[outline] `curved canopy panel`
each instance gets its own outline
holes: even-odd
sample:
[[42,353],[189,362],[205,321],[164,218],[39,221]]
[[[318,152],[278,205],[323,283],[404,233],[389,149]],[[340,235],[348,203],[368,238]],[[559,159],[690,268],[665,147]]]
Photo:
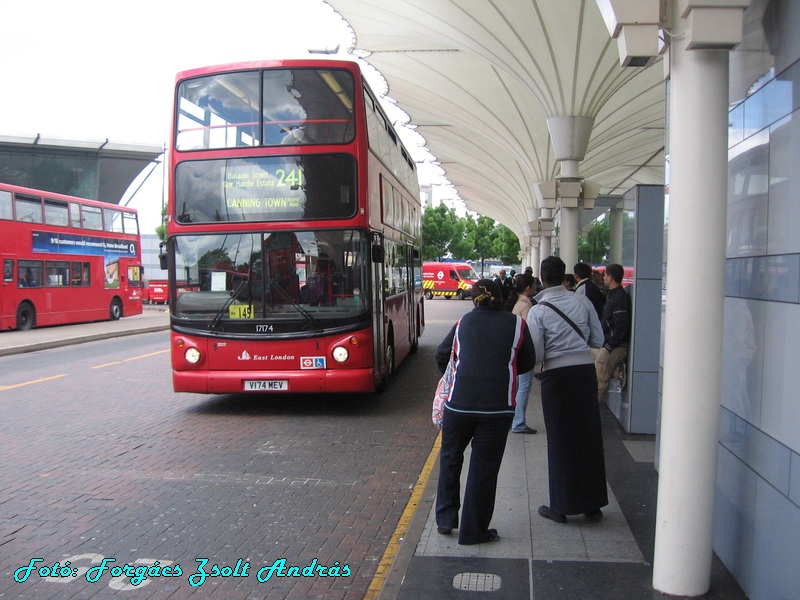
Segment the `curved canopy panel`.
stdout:
[[585,158],[580,164],[580,176],[600,183],[600,194],[620,194],[636,184],[664,184],[664,86],[661,62],[645,68],[621,67],[616,43],[612,40],[594,0],[326,0],[349,22],[357,37],[355,47],[387,80],[390,95],[407,114],[469,208],[495,218],[521,235],[527,209],[537,207],[532,184],[554,178],[559,169],[547,129],[547,117],[582,116],[595,118]]

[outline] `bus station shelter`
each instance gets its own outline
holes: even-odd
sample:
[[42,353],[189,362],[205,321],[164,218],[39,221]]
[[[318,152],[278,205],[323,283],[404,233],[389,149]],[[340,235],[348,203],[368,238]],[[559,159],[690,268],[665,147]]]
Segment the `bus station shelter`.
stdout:
[[[709,589],[712,548],[751,598],[793,597],[800,584],[795,563],[800,527],[800,408],[791,376],[797,367],[793,341],[800,336],[800,204],[795,158],[800,152],[798,128],[800,45],[794,32],[800,23],[800,3],[784,0],[326,0],[353,28],[353,51],[384,75],[387,95],[404,110],[467,208],[498,220],[519,235],[522,262],[537,271],[540,260],[557,252],[570,269],[577,260],[578,237],[588,214],[598,206],[608,207],[612,228],[611,262],[620,262],[618,212],[636,205],[637,255],[664,264],[662,272],[638,268],[636,287],[658,288],[658,301],[633,302],[643,320],[634,322],[634,341],[656,338],[655,386],[648,386],[644,402],[656,403],[659,487],[652,587],[667,594],[698,597]],[[667,230],[666,253],[659,247]]]

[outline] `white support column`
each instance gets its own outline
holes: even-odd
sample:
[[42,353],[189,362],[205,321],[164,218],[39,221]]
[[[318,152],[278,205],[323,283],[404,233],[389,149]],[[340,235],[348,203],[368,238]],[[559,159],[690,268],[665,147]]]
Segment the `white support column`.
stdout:
[[623,247],[623,238],[624,210],[620,207],[614,207],[609,210],[610,218],[610,240],[609,263],[613,263],[622,264]]
[[566,265],[567,273],[571,273],[573,267],[578,261],[579,209],[570,207],[562,207],[560,211],[560,228],[559,232],[560,244],[560,257]]
[[[539,262],[545,258],[549,257],[552,253],[551,247],[551,237],[548,235],[543,235],[540,239],[540,253]],[[538,272],[538,266],[534,269]]]
[[[546,231],[542,230],[541,234],[539,250],[540,250],[540,261],[552,255],[551,237],[553,233],[551,229]],[[549,208],[540,208],[540,215],[542,219],[547,219],[552,220],[552,214],[553,210]],[[536,268],[538,270],[538,264]]]
[[529,262],[527,265],[523,265],[523,269],[528,266],[531,266],[533,270],[533,274],[538,277],[540,268],[540,252],[539,247],[541,238],[537,238],[531,249],[529,258]]
[[[717,50],[687,50],[686,24],[674,8],[671,42],[670,139],[671,154],[667,290],[662,411],[661,417],[659,478],[653,581],[655,589],[670,595],[699,596],[709,591],[711,571],[722,351],[727,175],[728,82],[728,52]],[[701,295],[690,281],[700,264],[704,276]]]

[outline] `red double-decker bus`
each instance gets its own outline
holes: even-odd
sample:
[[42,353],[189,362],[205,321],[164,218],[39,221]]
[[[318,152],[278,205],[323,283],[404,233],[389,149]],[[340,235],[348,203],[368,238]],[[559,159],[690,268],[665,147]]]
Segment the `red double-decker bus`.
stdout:
[[0,329],[28,330],[34,327],[115,319],[142,313],[142,269],[140,253],[141,247],[137,214],[134,209],[101,202],[0,183],[0,257],[3,263],[4,278],[0,294]]
[[173,384],[176,392],[223,393],[254,392],[369,392],[382,389],[396,366],[416,348],[424,326],[420,245],[420,204],[416,168],[355,62],[327,60],[289,60],[246,63],[190,70],[177,75],[166,242],[161,265],[169,271]]

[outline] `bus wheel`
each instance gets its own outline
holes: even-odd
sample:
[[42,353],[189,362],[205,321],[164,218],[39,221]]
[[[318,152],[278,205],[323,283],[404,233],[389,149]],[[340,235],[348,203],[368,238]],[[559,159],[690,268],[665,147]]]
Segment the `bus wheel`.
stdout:
[[427,300],[431,300],[433,296],[431,292],[430,291],[426,291],[424,295],[424,296]]
[[35,308],[28,302],[22,302],[18,307],[16,321],[16,329],[21,331],[30,330],[35,326]]
[[393,338],[390,337],[386,350],[387,377],[392,375],[394,372],[394,368],[395,358]]
[[110,316],[111,320],[119,320],[122,316],[122,305],[121,301],[117,298],[112,300],[110,307]]
[[414,337],[410,350],[411,353],[417,353],[419,346],[419,341],[418,343],[420,332],[421,326],[420,321],[419,310],[417,310],[416,313]]
[[393,335],[390,334],[385,351],[386,361],[386,371],[384,376],[377,388],[378,393],[382,393],[386,391],[390,377],[394,371],[394,350]]

